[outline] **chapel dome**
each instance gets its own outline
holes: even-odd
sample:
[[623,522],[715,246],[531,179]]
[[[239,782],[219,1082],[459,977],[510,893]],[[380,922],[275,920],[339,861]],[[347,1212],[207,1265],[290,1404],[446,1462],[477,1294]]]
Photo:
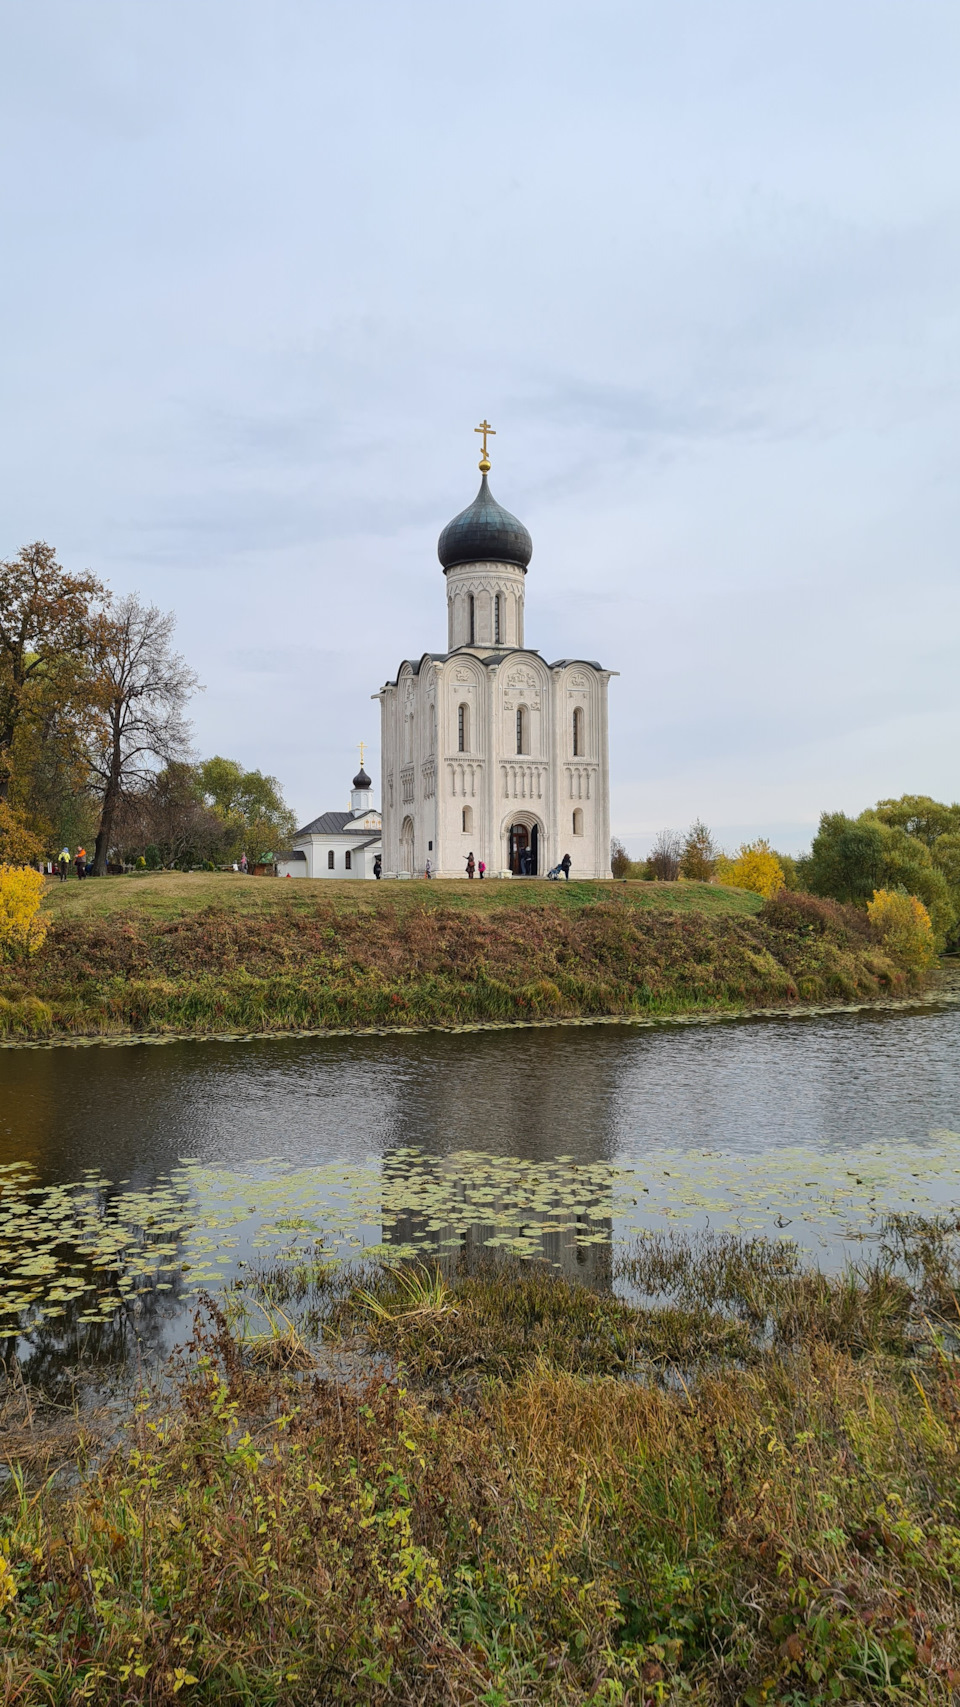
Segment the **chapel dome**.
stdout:
[[355,776],[353,780],[352,786],[354,790],[370,790],[372,786],[372,780],[367,774],[363,767]]
[[489,489],[486,472],[483,472],[479,491],[471,505],[450,521],[441,533],[438,544],[438,555],[445,571],[462,564],[477,562],[496,562],[516,564],[525,570],[532,555],[532,541],[529,532],[519,520],[497,503]]

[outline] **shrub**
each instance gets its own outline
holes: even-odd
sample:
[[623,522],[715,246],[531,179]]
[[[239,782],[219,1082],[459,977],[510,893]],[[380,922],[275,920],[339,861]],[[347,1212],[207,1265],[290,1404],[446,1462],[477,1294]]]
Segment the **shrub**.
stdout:
[[876,891],[867,907],[868,917],[881,936],[888,949],[905,965],[916,971],[927,970],[936,961],[936,946],[931,920],[926,908],[918,898],[900,890],[881,890]]
[[617,838],[613,838],[611,842],[610,851],[611,873],[614,879],[622,879],[627,877],[630,873],[631,862],[627,851],[623,843]]
[[41,946],[47,932],[47,921],[38,915],[45,886],[43,876],[31,868],[2,864],[0,868],[0,953],[11,959],[32,953]]
[[665,828],[658,835],[649,854],[648,863],[657,881],[676,881],[680,874],[680,868],[683,846],[679,835],[674,831]]
[[758,893],[768,899],[786,886],[784,872],[777,855],[770,847],[768,841],[762,838],[751,844],[742,844],[734,861],[724,858],[718,861],[717,874],[722,884]]
[[43,851],[40,840],[28,829],[22,818],[6,801],[0,800],[0,862],[5,862],[12,866],[24,866],[40,858]]

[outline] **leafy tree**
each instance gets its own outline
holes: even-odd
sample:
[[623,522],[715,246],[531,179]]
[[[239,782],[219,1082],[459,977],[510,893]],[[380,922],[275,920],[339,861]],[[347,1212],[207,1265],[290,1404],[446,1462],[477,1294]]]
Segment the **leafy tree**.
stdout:
[[905,795],[896,800],[881,800],[874,809],[872,815],[885,825],[902,830],[931,848],[937,839],[944,834],[960,832],[960,804],[946,805],[923,795]]
[[708,882],[715,874],[719,850],[709,829],[699,818],[690,828],[684,841],[681,855],[680,872],[686,878],[693,881]]
[[0,800],[0,865],[18,867],[30,865],[41,857],[43,850],[40,839],[32,833],[21,815],[15,811],[8,801]]
[[879,823],[854,820],[842,813],[824,813],[805,868],[805,877],[810,893],[864,906],[883,881],[884,867],[884,830]]
[[893,954],[902,962],[915,971],[924,971],[932,965],[936,958],[936,944],[931,918],[926,908],[918,898],[901,890],[878,890],[867,905],[868,916]]
[[115,844],[123,849],[126,857],[143,854],[148,869],[173,868],[185,869],[202,865],[212,857],[225,858],[230,832],[223,822],[204,802],[195,765],[178,760],[150,775],[134,790],[123,797],[118,810],[115,828]]
[[945,877],[952,896],[960,909],[960,831],[945,833],[937,837],[931,848],[931,856],[935,864]]
[[610,846],[610,860],[612,876],[616,879],[623,879],[629,875],[631,863],[627,850],[622,841],[617,838],[612,838]]
[[6,800],[10,794],[14,742],[38,692],[44,688],[59,698],[61,711],[86,714],[91,698],[90,676],[86,667],[94,648],[100,615],[98,602],[107,599],[104,587],[93,575],[69,575],[57,561],[53,548],[41,541],[22,547],[15,559],[0,563],[0,799]]
[[259,770],[245,771],[238,763],[218,755],[200,764],[196,770],[203,800],[232,832],[230,851],[234,856],[245,850],[254,861],[263,858],[288,842],[296,828],[296,821],[283,799],[279,782],[275,777],[263,775]]
[[766,898],[777,894],[785,887],[784,873],[778,857],[766,839],[761,838],[754,842],[741,844],[735,859],[731,860],[723,858],[718,861],[717,874],[721,882],[729,886],[755,892]]

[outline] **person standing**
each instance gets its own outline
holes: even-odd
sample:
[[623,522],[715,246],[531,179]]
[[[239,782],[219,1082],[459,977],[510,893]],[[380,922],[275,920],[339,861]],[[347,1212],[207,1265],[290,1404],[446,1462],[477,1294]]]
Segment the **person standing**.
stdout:
[[382,863],[381,858],[378,854],[374,860],[373,869],[373,875],[376,880],[380,880],[382,876]]
[[430,880],[432,877],[431,863],[429,859],[427,859],[425,865],[425,879]]
[[69,848],[65,846],[60,852],[58,859],[58,863],[59,877],[61,882],[66,882],[70,857]]
[[481,881],[485,878],[486,866],[484,861],[480,860],[477,867],[478,877]]
[[469,879],[473,879],[475,875],[475,860],[472,850],[468,855],[466,865],[466,874]]
[[247,858],[245,851],[241,854],[240,863],[240,870],[243,874],[247,873],[248,866],[247,862]]
[[569,881],[569,876],[572,863],[571,856],[566,852],[560,863],[561,868],[563,871],[565,880]]

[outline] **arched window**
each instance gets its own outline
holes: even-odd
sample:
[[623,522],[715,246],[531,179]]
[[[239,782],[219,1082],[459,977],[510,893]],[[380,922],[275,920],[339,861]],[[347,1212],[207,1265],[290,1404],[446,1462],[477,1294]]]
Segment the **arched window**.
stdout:
[[333,849],[328,851],[327,863],[329,870],[335,870],[335,853]]
[[475,597],[471,592],[468,596],[469,642],[472,646],[475,642]]
[[345,853],[345,870],[351,870],[351,850],[347,849]]
[[469,726],[469,708],[465,703],[461,703],[458,708],[458,752],[468,752]]
[[582,708],[578,707],[573,711],[573,756],[584,756],[584,714]]
[[518,756],[526,753],[528,749],[527,735],[528,731],[528,722],[527,709],[524,705],[517,708],[516,723],[516,749]]
[[501,604],[501,597],[500,593],[496,593],[494,599],[494,644],[500,644],[502,639]]
[[473,827],[473,812],[471,806],[465,806],[462,810],[462,831],[465,833],[472,833]]
[[582,809],[575,809],[573,813],[572,832],[575,836],[579,836],[583,835],[583,814]]

